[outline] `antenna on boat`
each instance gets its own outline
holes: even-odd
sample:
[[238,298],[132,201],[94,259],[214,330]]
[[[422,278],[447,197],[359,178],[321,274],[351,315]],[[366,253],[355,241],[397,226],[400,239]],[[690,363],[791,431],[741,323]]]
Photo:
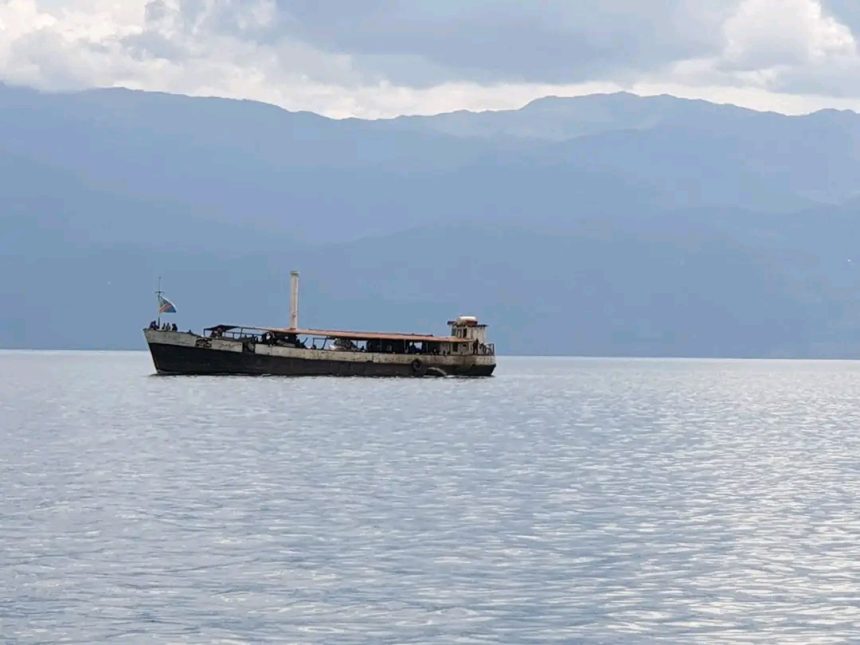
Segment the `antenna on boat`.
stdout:
[[157,300],[157,323],[160,329],[161,323],[160,324],[161,305],[161,300],[163,292],[161,286],[162,277],[158,275],[158,287],[156,292]]
[[299,278],[299,273],[296,271],[291,271],[290,275],[291,279],[290,306],[290,329],[298,329],[298,300]]

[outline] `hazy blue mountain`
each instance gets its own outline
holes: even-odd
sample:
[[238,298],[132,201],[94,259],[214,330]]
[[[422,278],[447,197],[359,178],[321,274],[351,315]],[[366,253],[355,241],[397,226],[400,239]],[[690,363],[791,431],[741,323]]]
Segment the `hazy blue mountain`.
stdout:
[[[860,118],[854,112],[827,110],[804,116],[789,116],[666,96],[642,97],[624,93],[570,99],[553,97],[539,99],[518,110],[473,113],[464,111],[428,117],[403,117],[380,123],[380,127],[392,127],[500,142],[507,139],[558,142],[560,150],[569,151],[569,159],[577,159],[589,167],[609,169],[639,176],[647,172],[659,186],[672,186],[673,176],[683,180],[697,173],[707,174],[697,185],[707,196],[710,187],[718,187],[725,173],[731,173],[751,192],[761,181],[774,181],[779,192],[832,203],[859,194],[856,184],[860,145]],[[546,148],[540,147],[535,153],[536,158],[547,159]]]
[[69,250],[46,258],[0,257],[0,270],[17,278],[3,283],[0,294],[5,304],[1,327],[5,345],[67,347],[127,347],[139,343],[139,326],[152,317],[154,276],[165,274],[167,291],[180,307],[179,324],[196,328],[215,322],[283,324],[287,315],[287,273],[293,265],[302,267],[302,321],[308,325],[441,331],[445,316],[472,312],[491,322],[495,340],[508,351],[609,355],[802,356],[860,356],[860,340],[856,334],[858,274],[850,262],[851,242],[860,232],[855,221],[839,220],[831,237],[820,235],[812,222],[796,222],[787,235],[768,225],[747,232],[747,240],[738,239],[745,214],[714,226],[696,227],[682,214],[657,223],[645,221],[623,226],[597,221],[563,233],[526,227],[470,225],[429,228],[345,243],[234,255],[193,251],[144,251],[131,246]]
[[503,352],[607,355],[860,356],[858,276],[853,246],[860,232],[856,178],[860,172],[860,116],[832,110],[798,118],[691,101],[618,95],[539,100],[518,111],[370,121],[333,120],[252,102],[112,90],[56,95],[0,86],[0,271],[0,347],[140,347],[140,329],[152,316],[152,291],[159,274],[180,309],[178,324],[197,327],[218,321],[275,325],[286,320],[288,271],[303,270],[302,320],[311,325],[442,331],[446,317],[469,312],[487,319]]
[[707,127],[707,123],[724,125],[732,123],[749,124],[761,117],[773,119],[786,119],[791,118],[771,113],[766,115],[730,105],[720,105],[698,100],[684,100],[669,96],[641,97],[621,91],[614,94],[598,94],[576,98],[547,97],[535,100],[520,109],[477,112],[460,111],[432,116],[407,116],[391,119],[388,123],[408,129],[430,131],[462,137],[476,137],[492,139],[507,137],[553,141],[563,141],[582,136],[622,130],[647,130],[663,126]]

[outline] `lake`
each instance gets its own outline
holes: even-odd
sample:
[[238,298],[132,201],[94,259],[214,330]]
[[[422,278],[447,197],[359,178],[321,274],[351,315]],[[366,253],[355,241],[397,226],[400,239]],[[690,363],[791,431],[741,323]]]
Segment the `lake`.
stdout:
[[156,377],[146,352],[0,352],[0,640],[19,642],[492,642],[830,642],[858,638],[860,628],[860,362],[833,362],[500,358],[497,376],[490,379],[369,380],[324,378]]

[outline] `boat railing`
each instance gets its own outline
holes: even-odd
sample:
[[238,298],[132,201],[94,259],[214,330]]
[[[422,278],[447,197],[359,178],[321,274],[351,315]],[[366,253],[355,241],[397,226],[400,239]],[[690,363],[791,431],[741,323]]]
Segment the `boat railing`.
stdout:
[[241,341],[252,340],[256,342],[261,342],[263,338],[262,333],[256,332],[251,332],[242,328],[227,330],[207,329],[207,337],[216,339],[220,338]]
[[[287,339],[280,335],[276,337],[269,333],[257,329],[241,328],[224,329],[214,328],[205,329],[207,337],[215,339],[224,339],[242,342],[249,342],[264,344],[280,345],[284,343],[288,346],[315,349],[322,349],[326,346],[317,347],[314,342],[309,348],[305,342],[292,343],[293,339]],[[491,343],[479,345],[476,351],[472,355],[495,356],[495,345]],[[333,351],[363,353],[367,352],[367,348],[356,345],[326,348]],[[406,351],[402,352],[382,350],[382,353],[425,354],[439,354],[439,351]],[[470,355],[468,354],[454,354],[456,355]]]

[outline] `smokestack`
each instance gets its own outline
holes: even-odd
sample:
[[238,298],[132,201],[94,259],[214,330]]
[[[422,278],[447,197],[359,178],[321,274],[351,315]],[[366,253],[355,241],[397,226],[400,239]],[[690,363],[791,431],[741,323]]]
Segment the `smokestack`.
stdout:
[[291,271],[290,315],[290,322],[289,327],[292,329],[298,329],[298,299],[299,277],[299,273],[296,271]]

